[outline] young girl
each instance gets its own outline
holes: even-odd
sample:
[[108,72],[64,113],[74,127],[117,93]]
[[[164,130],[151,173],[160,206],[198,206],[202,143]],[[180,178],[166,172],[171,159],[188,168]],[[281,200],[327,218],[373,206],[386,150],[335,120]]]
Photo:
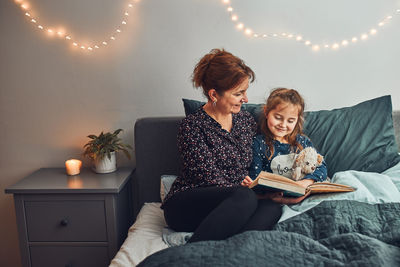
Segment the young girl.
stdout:
[[[261,128],[262,134],[256,136],[253,141],[253,160],[249,170],[250,179],[247,178],[243,183],[246,184],[252,181],[251,179],[255,179],[261,171],[265,171],[282,175],[291,179],[292,173],[292,168],[296,155],[304,148],[313,146],[311,141],[302,132],[303,124],[304,100],[296,90],[284,88],[278,88],[273,90],[268,98],[262,115]],[[301,180],[296,182],[305,187],[313,183],[326,180],[327,176],[327,168],[324,160],[322,165],[316,168],[312,174],[308,174]],[[281,192],[280,193],[270,194],[266,196],[277,202],[288,204],[293,204],[302,201],[306,196],[298,198],[285,198]]]

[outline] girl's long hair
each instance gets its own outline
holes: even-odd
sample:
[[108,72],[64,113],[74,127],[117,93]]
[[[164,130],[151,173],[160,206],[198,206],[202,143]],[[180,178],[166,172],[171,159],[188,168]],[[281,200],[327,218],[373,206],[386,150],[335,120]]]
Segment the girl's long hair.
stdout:
[[303,149],[302,145],[298,143],[296,139],[297,135],[303,135],[304,113],[304,101],[300,94],[296,90],[292,89],[284,88],[277,88],[273,89],[266,102],[263,113],[261,117],[261,122],[260,126],[261,130],[265,137],[265,140],[271,154],[266,156],[271,159],[274,153],[274,148],[273,143],[274,137],[269,128],[268,129],[267,119],[269,112],[274,109],[280,104],[289,103],[298,106],[298,119],[295,127],[291,134],[286,136],[288,142],[291,146],[295,153]]

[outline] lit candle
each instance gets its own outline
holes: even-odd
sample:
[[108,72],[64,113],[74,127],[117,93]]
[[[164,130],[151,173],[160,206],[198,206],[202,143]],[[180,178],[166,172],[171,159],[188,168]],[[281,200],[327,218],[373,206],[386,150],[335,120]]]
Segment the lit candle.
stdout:
[[82,165],[82,162],[80,160],[74,159],[70,159],[65,162],[66,169],[66,173],[69,175],[76,175],[80,173],[80,169]]

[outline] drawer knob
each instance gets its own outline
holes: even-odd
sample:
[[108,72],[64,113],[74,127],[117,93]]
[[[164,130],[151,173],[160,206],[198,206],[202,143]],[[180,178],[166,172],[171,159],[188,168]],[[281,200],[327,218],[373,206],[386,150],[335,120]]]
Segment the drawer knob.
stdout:
[[67,226],[69,222],[68,219],[64,218],[66,219],[62,219],[60,223],[62,226]]

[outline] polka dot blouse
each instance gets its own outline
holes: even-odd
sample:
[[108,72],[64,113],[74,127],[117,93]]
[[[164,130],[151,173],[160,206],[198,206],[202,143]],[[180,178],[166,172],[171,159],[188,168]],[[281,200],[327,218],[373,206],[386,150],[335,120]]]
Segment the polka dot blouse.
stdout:
[[170,191],[164,200],[167,201],[173,194],[199,187],[216,186],[230,186],[239,185],[248,173],[248,169],[252,160],[252,145],[253,137],[256,132],[256,124],[250,113],[243,111],[233,115],[233,124],[230,132],[227,131],[201,108],[194,113],[187,116],[181,123],[178,134],[178,147],[181,157],[182,168],[179,176],[173,184]]

